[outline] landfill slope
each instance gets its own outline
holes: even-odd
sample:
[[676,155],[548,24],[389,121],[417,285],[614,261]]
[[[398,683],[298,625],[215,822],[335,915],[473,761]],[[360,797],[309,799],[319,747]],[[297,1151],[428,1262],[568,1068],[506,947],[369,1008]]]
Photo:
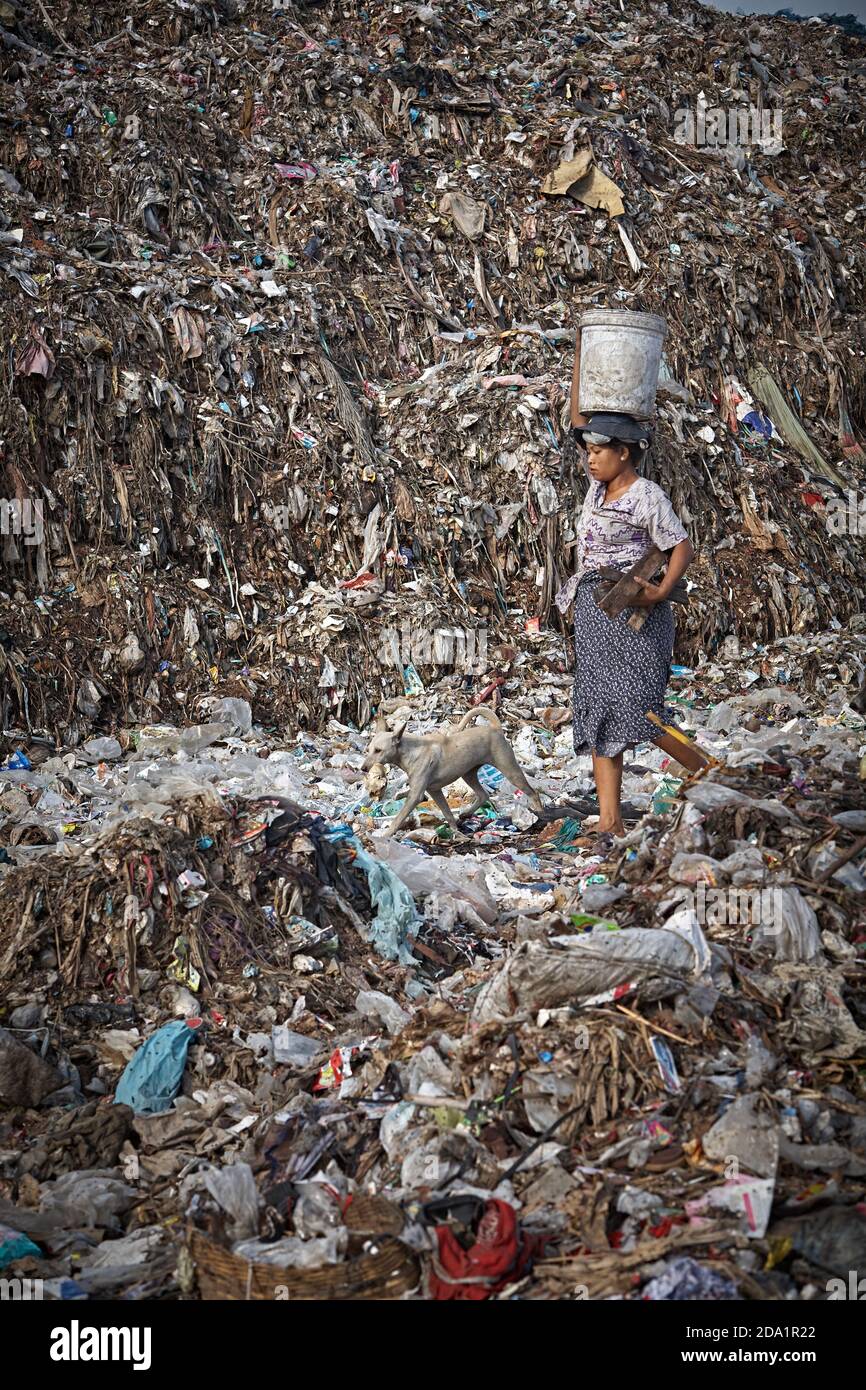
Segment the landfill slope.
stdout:
[[[569,571],[584,473],[566,425],[574,325],[586,307],[626,307],[664,314],[669,324],[651,473],[669,492],[699,552],[678,630],[678,659],[713,658],[726,634],[757,642],[823,630],[864,607],[858,520],[833,528],[834,504],[861,485],[864,400],[863,42],[832,27],[773,18],[747,21],[699,7],[680,17],[659,6],[498,3],[494,6],[107,3],[96,7],[1,0],[0,9],[0,374],[0,484],[5,500],[42,508],[41,534],[3,527],[0,638],[3,724],[72,747],[94,730],[200,720],[204,695],[246,699],[263,726],[320,729],[331,714],[364,724],[381,698],[403,693],[407,665],[423,683],[454,674],[453,641],[474,644],[478,673],[507,667],[520,647],[554,675],[567,669],[567,621],[552,600]],[[781,117],[781,145],[751,143],[728,151],[676,139],[682,112],[750,107]],[[589,171],[575,184],[561,168],[577,159]]]

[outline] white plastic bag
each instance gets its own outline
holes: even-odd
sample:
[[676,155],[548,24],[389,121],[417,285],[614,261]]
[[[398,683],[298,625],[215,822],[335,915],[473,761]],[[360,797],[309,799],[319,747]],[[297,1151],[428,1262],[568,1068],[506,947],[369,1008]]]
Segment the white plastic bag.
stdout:
[[397,1036],[411,1020],[411,1015],[400,1006],[397,1002],[381,991],[369,990],[359,992],[355,1001],[355,1007],[360,1013],[384,1025],[390,1035]]
[[768,948],[773,950],[777,961],[807,963],[823,958],[821,939],[816,914],[795,885],[766,887],[753,895],[753,900],[759,904],[760,921],[752,936],[752,948]]

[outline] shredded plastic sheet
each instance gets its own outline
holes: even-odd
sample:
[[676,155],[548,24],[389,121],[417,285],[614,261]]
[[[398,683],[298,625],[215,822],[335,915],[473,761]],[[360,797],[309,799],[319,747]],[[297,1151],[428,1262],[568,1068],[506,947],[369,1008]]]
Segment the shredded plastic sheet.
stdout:
[[335,826],[330,833],[331,837],[347,841],[353,848],[356,862],[366,873],[371,896],[376,914],[367,927],[370,941],[384,958],[409,965],[415,960],[410,943],[418,918],[412,893],[396,874],[384,863],[367,852],[353,834],[344,834],[347,827]]

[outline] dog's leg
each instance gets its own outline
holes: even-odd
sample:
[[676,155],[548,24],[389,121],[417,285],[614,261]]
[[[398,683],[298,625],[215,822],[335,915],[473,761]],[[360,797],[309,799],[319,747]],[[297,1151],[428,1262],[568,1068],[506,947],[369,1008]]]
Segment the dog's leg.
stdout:
[[384,834],[384,838],[389,838],[404,825],[416,807],[426,794],[426,779],[429,769],[426,765],[419,774],[416,770],[409,782],[404,804]]
[[403,805],[385,832],[383,838],[389,838],[402,828],[411,815],[418,804],[425,796],[425,787],[417,789],[410,788]]
[[489,798],[478,777],[478,767],[464,773],[462,779],[475,795],[475,799],[470,807],[460,812],[460,820],[465,819],[474,814]]
[[455,829],[460,829],[445,796],[443,790],[437,790],[429,789],[429,795],[431,799],[440,810],[450,826]]
[[518,763],[513,751],[504,737],[495,743],[494,754],[491,758],[493,765],[507,777],[511,783],[525,793],[533,809],[539,814],[544,808],[539,794],[529,783]]

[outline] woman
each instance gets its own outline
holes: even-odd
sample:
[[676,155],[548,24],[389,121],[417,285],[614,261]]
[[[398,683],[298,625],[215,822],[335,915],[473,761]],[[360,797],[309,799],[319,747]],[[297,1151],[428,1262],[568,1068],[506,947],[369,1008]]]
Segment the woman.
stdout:
[[[648,430],[629,416],[610,413],[584,417],[578,409],[580,337],[578,333],[571,406],[572,425],[587,451],[591,482],[578,525],[578,572],[557,598],[562,607],[575,597],[575,675],[573,705],[574,748],[578,756],[591,751],[599,806],[598,833],[624,834],[621,809],[623,751],[650,740],[690,768],[703,767],[705,760],[653,725],[646,717],[649,710],[662,719],[674,637],[674,622],[668,596],[695,556],[693,547],[665,492],[638,473],[638,465],[651,437]],[[631,569],[654,544],[669,554],[665,574],[657,584],[639,580],[643,591],[634,606],[652,610],[639,632],[628,627],[631,608],[612,620],[599,609],[594,596],[604,568]]]

